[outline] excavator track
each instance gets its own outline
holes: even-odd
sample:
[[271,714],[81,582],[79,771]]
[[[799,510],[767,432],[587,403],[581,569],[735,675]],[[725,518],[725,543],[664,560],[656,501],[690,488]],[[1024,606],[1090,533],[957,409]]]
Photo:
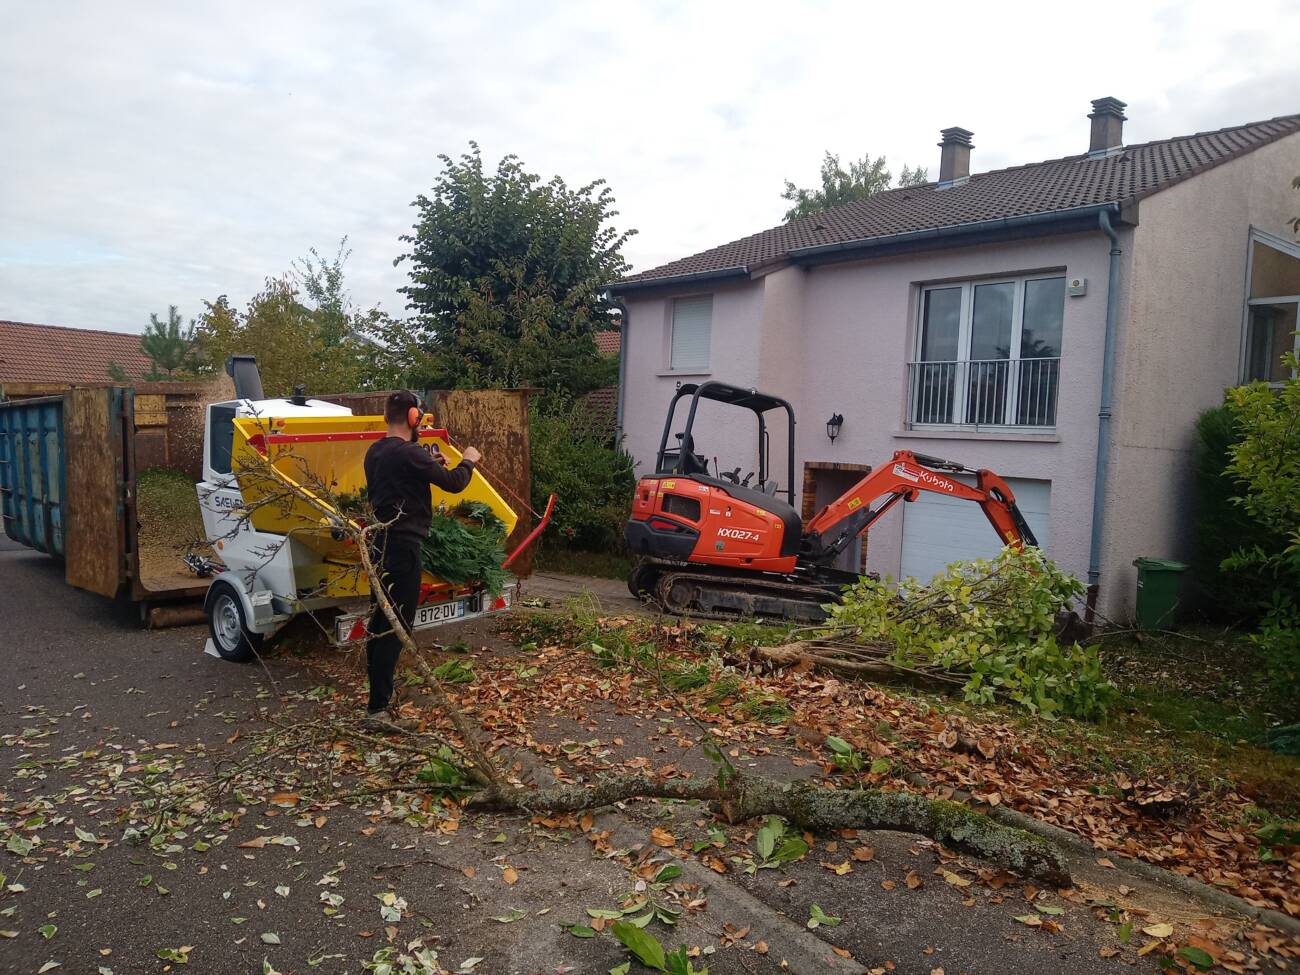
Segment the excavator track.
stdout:
[[759,576],[696,568],[683,563],[666,563],[655,560],[641,563],[630,578],[629,587],[635,595],[646,597],[663,612],[698,619],[731,621],[754,620],[769,622],[819,622],[827,617],[822,604],[838,601],[838,587],[788,581],[777,576]]

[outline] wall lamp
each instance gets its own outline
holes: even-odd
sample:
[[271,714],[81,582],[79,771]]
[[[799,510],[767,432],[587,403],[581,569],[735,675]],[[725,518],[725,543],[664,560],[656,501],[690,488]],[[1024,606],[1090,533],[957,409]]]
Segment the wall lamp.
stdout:
[[826,424],[826,429],[829,440],[833,443],[839,434],[844,420],[843,414],[834,413]]

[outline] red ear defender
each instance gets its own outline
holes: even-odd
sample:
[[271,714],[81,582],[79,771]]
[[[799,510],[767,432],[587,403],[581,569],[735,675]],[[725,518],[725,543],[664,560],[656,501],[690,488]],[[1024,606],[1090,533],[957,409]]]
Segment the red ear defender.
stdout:
[[415,407],[411,407],[408,411],[408,425],[414,429],[418,427],[422,417],[421,411]]

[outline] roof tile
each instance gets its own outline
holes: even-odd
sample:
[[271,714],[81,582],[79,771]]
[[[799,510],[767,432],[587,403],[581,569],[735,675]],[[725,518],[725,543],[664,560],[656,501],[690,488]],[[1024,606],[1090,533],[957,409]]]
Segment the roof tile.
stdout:
[[108,366],[117,362],[131,379],[140,379],[151,370],[151,363],[140,347],[140,335],[135,334],[5,321],[0,321],[0,382],[49,382],[60,383],[109,382]]
[[967,182],[941,189],[934,183],[885,191],[864,200],[844,204],[624,278],[621,284],[645,283],[688,275],[738,268],[751,270],[782,258],[795,249],[874,238],[1135,199],[1280,138],[1300,132],[1300,113],[1219,130],[1126,147],[1111,155],[1093,158],[1086,154],[971,175]]

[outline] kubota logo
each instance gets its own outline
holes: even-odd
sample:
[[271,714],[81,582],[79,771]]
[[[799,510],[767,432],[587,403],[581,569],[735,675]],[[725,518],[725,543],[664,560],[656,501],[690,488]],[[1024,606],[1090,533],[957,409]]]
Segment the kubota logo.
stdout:
[[895,475],[915,483],[922,483],[930,485],[951,493],[955,490],[954,484],[951,480],[924,469],[913,469],[902,463],[896,463],[892,471]]
[[717,531],[717,537],[756,542],[760,541],[761,537],[759,533],[747,530],[735,528],[724,528]]

